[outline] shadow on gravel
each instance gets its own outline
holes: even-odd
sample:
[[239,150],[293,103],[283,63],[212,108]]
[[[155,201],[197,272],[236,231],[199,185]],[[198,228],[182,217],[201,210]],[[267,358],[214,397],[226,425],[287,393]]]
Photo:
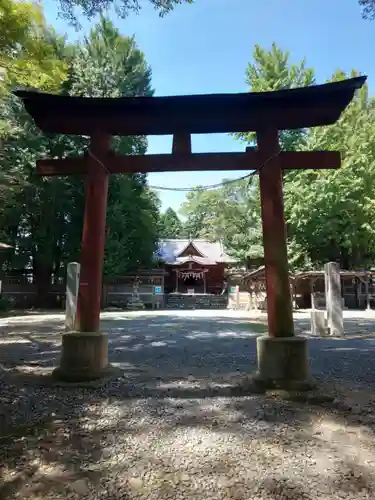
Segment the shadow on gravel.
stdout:
[[[370,337],[375,335],[375,317],[365,317],[366,313],[364,311],[364,317],[356,318],[348,318],[344,317],[344,331],[346,337],[355,338],[362,338],[367,336]],[[311,323],[309,318],[299,318],[295,320],[296,331],[301,334],[311,337]]]
[[[216,378],[224,374],[237,372],[242,375],[249,373],[254,369],[256,360],[255,347],[256,336],[263,333],[265,328],[264,324],[237,318],[201,318],[174,316],[139,316],[132,319],[124,318],[119,315],[118,319],[102,320],[102,329],[109,332],[109,351],[110,361],[125,371],[129,383],[143,387],[145,380],[151,381],[154,386],[160,388],[161,382],[168,382],[191,375],[196,378]],[[58,363],[61,339],[60,334],[63,329],[62,319],[31,324],[0,326],[0,363],[6,368],[21,372],[43,368],[50,369]],[[353,383],[364,388],[375,383],[375,372],[372,361],[375,348],[375,339],[361,337],[354,339],[310,338],[309,345],[312,375],[318,377],[323,374],[341,382]]]
[[[166,499],[171,498],[230,498],[246,500],[258,496],[263,499],[315,499],[327,494],[331,498],[361,498],[361,494],[373,496],[375,480],[373,469],[374,420],[371,413],[342,404],[320,401],[310,404],[277,396],[260,396],[249,393],[240,385],[245,376],[254,370],[256,360],[255,341],[263,327],[243,319],[155,316],[125,320],[103,320],[102,325],[109,333],[110,361],[123,370],[123,375],[100,387],[77,388],[55,387],[48,375],[58,361],[61,323],[44,323],[37,334],[21,328],[1,337],[0,362],[3,367],[0,380],[0,498],[60,499],[71,493],[77,498],[98,498],[104,500],[142,498]],[[374,381],[372,369],[375,343],[365,340],[314,339],[310,341],[311,373],[337,382],[354,385],[366,392]],[[197,462],[192,476],[186,465],[188,459]],[[294,470],[288,469],[287,462],[297,458]]]

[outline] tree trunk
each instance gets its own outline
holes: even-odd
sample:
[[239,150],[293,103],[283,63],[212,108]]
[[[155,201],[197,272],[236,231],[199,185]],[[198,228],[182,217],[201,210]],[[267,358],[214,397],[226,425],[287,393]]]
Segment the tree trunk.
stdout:
[[53,306],[53,301],[51,296],[49,293],[51,286],[52,267],[44,265],[41,263],[36,263],[33,268],[34,274],[34,278],[37,290],[37,294],[35,303],[36,307],[41,308],[49,308]]

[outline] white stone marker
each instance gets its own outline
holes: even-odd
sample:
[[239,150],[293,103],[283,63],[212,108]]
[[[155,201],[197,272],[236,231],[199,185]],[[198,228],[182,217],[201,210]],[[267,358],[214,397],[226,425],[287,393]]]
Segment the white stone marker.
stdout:
[[325,314],[325,310],[321,310],[313,309],[315,310],[311,310],[311,331],[312,335],[321,336],[325,336],[327,333]]
[[236,305],[235,304],[235,309],[238,310],[240,309],[240,289],[239,285],[236,285],[235,297],[235,301]]
[[78,297],[80,276],[80,264],[76,262],[69,262],[67,268],[66,296],[66,305],[65,328],[66,331],[74,331],[75,327],[77,308]]
[[344,334],[343,317],[341,294],[341,289],[340,268],[338,264],[334,262],[330,262],[325,265],[325,278],[326,298],[328,333],[333,336],[341,336]]

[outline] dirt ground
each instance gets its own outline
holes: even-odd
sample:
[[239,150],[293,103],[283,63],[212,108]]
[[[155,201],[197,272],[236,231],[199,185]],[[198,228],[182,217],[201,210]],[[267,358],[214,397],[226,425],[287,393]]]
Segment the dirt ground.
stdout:
[[257,395],[237,392],[238,384],[256,367],[256,337],[266,332],[266,315],[221,311],[162,311],[135,313],[103,313],[102,330],[108,332],[110,362],[121,370],[121,375],[102,385],[84,388],[57,387],[48,383],[49,375],[59,359],[64,319],[62,315],[32,315],[0,319],[0,498],[56,499],[60,498],[115,499],[163,499],[171,498],[196,499],[298,499],[375,498],[375,383],[374,352],[375,314],[345,311],[345,338],[313,338],[309,331],[309,311],[295,314],[296,331],[309,337],[310,374],[317,379],[323,393],[334,394],[334,399],[316,399],[309,402],[284,398],[280,395]]

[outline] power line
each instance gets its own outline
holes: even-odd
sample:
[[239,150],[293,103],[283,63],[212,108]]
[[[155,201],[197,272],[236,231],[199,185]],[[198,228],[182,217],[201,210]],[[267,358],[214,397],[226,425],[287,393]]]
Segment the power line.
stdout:
[[[202,186],[196,187],[174,187],[160,186],[148,185],[148,188],[158,191],[190,192],[206,191],[214,189],[217,189],[226,185],[242,181],[243,180],[252,178],[253,176],[261,171],[265,165],[275,158],[280,154],[280,150],[278,152],[272,155],[260,165],[260,167],[245,175],[234,179],[224,180],[220,183]],[[111,173],[106,167],[101,160],[100,160],[94,155],[90,149],[88,149],[88,153],[96,162],[100,164],[105,171],[109,174]]]
[[224,180],[220,183],[202,186],[196,187],[185,187],[187,188],[179,187],[173,188],[175,187],[160,186],[148,185],[149,188],[154,190],[161,191],[189,192],[194,192],[210,190],[219,188],[229,184],[235,183],[243,180],[252,178],[255,174],[259,173],[264,166],[270,161],[275,158],[280,154],[280,150],[278,152],[270,156],[259,168],[254,170],[250,173],[240,177],[234,179]]
[[102,161],[92,152],[90,148],[88,150],[89,157],[90,155],[94,160],[95,161],[105,170],[107,174],[110,174],[110,172],[106,167]]
[[253,176],[257,171],[256,169],[254,172],[238,178],[227,180],[221,182],[216,184],[208,185],[197,187],[176,187],[176,188],[164,186],[158,186],[148,185],[149,189],[170,191],[185,192],[200,191],[216,189],[225,185],[238,182],[244,180]]

